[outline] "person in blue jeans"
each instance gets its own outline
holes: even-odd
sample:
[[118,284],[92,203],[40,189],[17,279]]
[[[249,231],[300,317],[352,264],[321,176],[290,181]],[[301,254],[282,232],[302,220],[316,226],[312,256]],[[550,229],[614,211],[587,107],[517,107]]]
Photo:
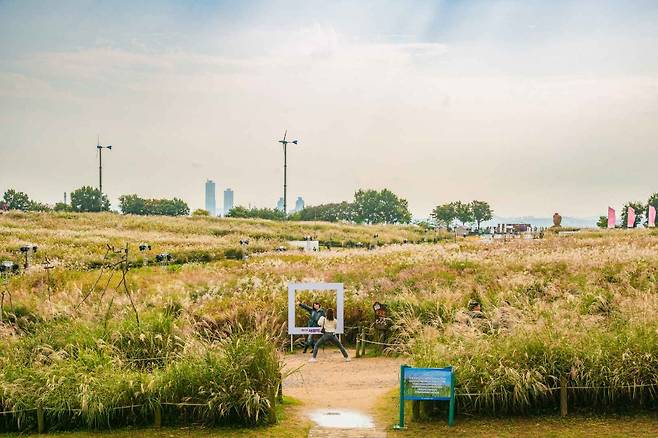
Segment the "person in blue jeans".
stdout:
[[[308,327],[319,327],[318,322],[320,318],[324,316],[324,311],[321,307],[320,302],[314,302],[311,307],[304,303],[299,303],[299,306],[306,310],[309,314]],[[314,345],[314,334],[310,333],[307,337],[303,352],[306,353],[309,348],[313,349]]]
[[331,342],[337,345],[341,352],[346,362],[350,362],[350,359],[347,352],[335,334],[337,325],[337,321],[334,317],[334,313],[333,309],[328,309],[325,316],[321,317],[318,322],[319,326],[324,329],[322,337],[316,342],[313,351],[313,357],[308,362],[316,362],[316,359],[319,346],[326,342]]

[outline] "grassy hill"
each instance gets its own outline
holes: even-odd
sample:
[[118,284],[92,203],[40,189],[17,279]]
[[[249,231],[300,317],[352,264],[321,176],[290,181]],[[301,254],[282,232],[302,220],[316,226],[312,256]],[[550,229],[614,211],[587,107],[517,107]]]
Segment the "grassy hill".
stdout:
[[[89,215],[13,214],[0,215],[0,245],[3,257],[16,256],[16,246],[26,241],[40,246],[30,270],[8,280],[3,291],[3,320],[0,329],[0,410],[31,409],[38,405],[54,408],[52,420],[64,428],[87,424],[95,427],[140,423],[157,407],[189,399],[204,406],[186,418],[211,424],[225,423],[256,424],[268,417],[268,392],[277,381],[280,364],[276,350],[286,351],[287,283],[293,281],[333,281],[345,283],[345,340],[352,343],[359,327],[372,328],[374,300],[389,304],[393,324],[388,339],[390,353],[409,355],[409,361],[420,366],[456,366],[459,412],[510,414],[556,412],[560,378],[567,378],[572,408],[616,412],[658,408],[658,233],[654,230],[612,230],[588,231],[566,236],[547,234],[544,239],[484,242],[476,238],[453,240],[414,227],[353,225],[189,218],[128,217],[111,214]],[[341,243],[342,247],[311,254],[269,251],[291,238],[299,239],[310,233],[321,240]],[[172,252],[180,262],[169,266],[143,265],[135,246],[142,241],[153,244],[153,252]],[[120,247],[129,242],[131,267],[124,283],[116,264],[121,253],[103,257],[107,243]],[[240,249],[239,240],[248,236],[250,258],[236,260],[225,257],[228,249]],[[485,318],[474,322],[464,312],[470,299],[482,301]],[[113,408],[132,404],[144,407],[143,416],[133,417]],[[325,308],[334,304],[328,296],[308,291],[300,299],[322,301]],[[349,242],[374,242],[389,243],[374,250],[347,247]],[[32,416],[4,417],[6,431]],[[219,382],[210,392],[198,392],[199,381]],[[253,397],[237,399],[230,385],[241,388]],[[46,255],[57,262],[49,271],[41,265]],[[406,239],[424,244],[393,245]]]
[[[127,243],[135,247],[143,242],[151,244],[154,253],[166,252],[172,254],[178,262],[198,261],[203,262],[220,259],[248,248],[249,253],[257,253],[269,251],[291,240],[303,240],[306,235],[320,241],[322,246],[341,247],[353,247],[359,245],[400,243],[405,241],[418,242],[429,239],[436,240],[446,236],[424,230],[417,226],[409,225],[400,226],[339,224],[320,222],[285,222],[264,220],[199,217],[186,217],[126,216],[112,213],[92,214],[60,213],[32,213],[10,212],[0,215],[0,259],[14,259],[21,244],[30,243],[38,245],[37,261],[43,261],[46,257],[55,263],[62,263],[68,266],[82,266],[99,267],[109,244],[119,248]],[[250,239],[247,248],[241,248],[240,239]]]

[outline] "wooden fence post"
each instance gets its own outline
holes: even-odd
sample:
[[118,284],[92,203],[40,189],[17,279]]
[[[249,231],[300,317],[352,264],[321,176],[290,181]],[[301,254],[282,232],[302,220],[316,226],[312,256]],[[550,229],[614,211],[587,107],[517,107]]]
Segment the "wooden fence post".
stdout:
[[154,410],[154,427],[159,429],[160,427],[161,429],[162,419],[161,406],[157,405]]
[[564,376],[560,376],[560,413],[561,417],[566,417],[568,413],[568,403],[567,382],[567,378]]
[[359,329],[357,329],[356,344],[356,346],[355,357],[358,358],[360,357],[360,336],[361,334]]
[[38,405],[37,410],[37,429],[39,434],[41,434],[45,433],[45,424],[44,411],[42,407]]

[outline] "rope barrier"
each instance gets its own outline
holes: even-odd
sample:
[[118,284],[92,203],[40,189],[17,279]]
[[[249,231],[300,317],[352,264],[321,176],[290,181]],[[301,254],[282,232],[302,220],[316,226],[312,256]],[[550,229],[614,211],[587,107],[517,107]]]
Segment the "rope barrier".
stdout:
[[357,338],[356,341],[359,342],[363,342],[371,344],[387,346],[397,346],[398,344],[383,343],[381,342],[372,341],[365,339],[361,338]]
[[28,412],[35,411],[38,409],[36,408],[31,408],[29,409],[16,410],[6,411],[0,411],[0,415],[14,414],[24,412]]
[[[208,403],[196,403],[182,402],[178,403],[170,402],[161,402],[160,405],[163,406],[191,407],[209,407]],[[26,409],[13,410],[5,411],[0,411],[0,415],[16,414],[20,413],[37,411],[40,408],[28,408]],[[134,404],[132,405],[121,406],[110,408],[113,410],[118,410],[131,409],[143,407],[148,406],[144,404]],[[70,408],[63,410],[67,412],[82,413],[84,410],[77,408]],[[61,411],[61,409],[51,408],[47,407],[43,407],[42,410],[47,411]]]
[[[77,408],[70,408],[65,411],[79,413],[82,413],[83,411],[84,410]],[[45,408],[41,408],[45,411],[58,411],[61,409],[43,407]],[[35,409],[32,410],[36,410],[36,407]]]
[[[611,386],[567,386],[566,389],[623,389],[645,387],[658,387],[658,383],[653,384],[641,384],[633,385]],[[456,392],[454,396],[474,396],[493,395],[510,394],[514,392],[512,391],[500,392],[484,393],[464,393]],[[558,387],[554,388],[550,388],[540,389],[534,390],[540,392],[549,392],[558,391],[561,389]]]
[[179,403],[174,403],[168,402],[170,403],[164,402],[166,403],[159,403],[162,405],[172,406],[185,407],[189,406],[204,407],[208,407],[210,406],[206,403],[189,403],[185,402]]
[[134,405],[115,407],[111,409],[116,410],[131,409],[140,407],[144,407],[146,405],[140,404],[136,405]]
[[[567,389],[622,389],[629,388],[652,387],[658,387],[658,382],[651,384],[642,384],[615,386],[568,386]],[[160,406],[193,407],[209,407],[208,403],[174,402],[161,402]],[[504,392],[498,391],[499,392],[483,393],[455,392],[455,397],[473,397],[486,395],[488,396],[506,394],[512,394],[513,390]],[[36,411],[40,408],[28,408],[16,410],[0,411],[0,415],[5,415]],[[143,404],[128,405],[111,408],[113,410],[133,409],[148,406]],[[547,392],[560,391],[559,387],[535,390],[541,392]],[[70,408],[65,410],[66,412],[82,413],[82,409],[76,408]],[[41,410],[48,411],[61,411],[60,409],[44,407]]]
[[611,389],[609,388],[616,389],[628,388],[649,387],[658,387],[658,383],[653,383],[655,384],[637,384],[633,385],[611,386],[591,386],[593,387],[585,386],[570,386],[566,388],[568,389]]

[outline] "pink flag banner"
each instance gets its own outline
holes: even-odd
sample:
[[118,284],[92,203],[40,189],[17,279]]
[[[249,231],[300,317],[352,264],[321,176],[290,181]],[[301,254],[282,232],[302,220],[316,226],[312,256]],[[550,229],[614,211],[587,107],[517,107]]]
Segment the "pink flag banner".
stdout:
[[655,227],[656,215],[656,208],[653,206],[649,206],[648,219],[648,227],[652,227],[651,228]]
[[627,216],[628,216],[627,224],[627,228],[633,228],[635,224],[636,215],[635,214],[634,208],[630,207],[628,207],[628,212]]
[[608,227],[609,229],[613,229],[615,226],[616,220],[615,211],[613,208],[609,207],[608,208]]

